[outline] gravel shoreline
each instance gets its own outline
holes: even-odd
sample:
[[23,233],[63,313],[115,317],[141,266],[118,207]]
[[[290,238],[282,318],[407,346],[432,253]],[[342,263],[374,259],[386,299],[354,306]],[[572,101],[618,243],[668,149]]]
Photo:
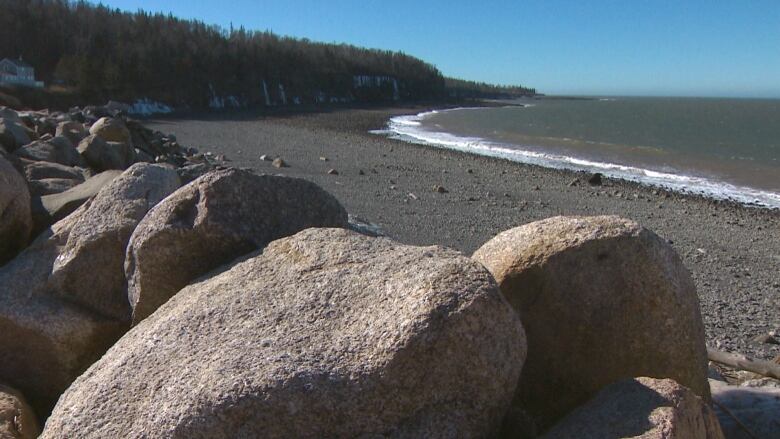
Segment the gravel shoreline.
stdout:
[[[392,115],[420,113],[424,107],[402,107],[385,109],[347,109],[318,113],[275,115],[246,113],[192,116],[147,121],[149,128],[176,134],[180,143],[217,154],[224,154],[233,166],[304,178],[316,182],[337,197],[350,213],[377,224],[390,236],[402,242],[419,245],[444,245],[470,254],[496,234],[511,227],[552,216],[612,214],[633,219],[670,241],[691,271],[698,288],[709,346],[768,360],[780,354],[780,345],[752,342],[754,337],[780,330],[780,212],[740,206],[689,195],[670,193],[628,182],[605,179],[603,186],[589,186],[586,176],[573,172],[543,168],[398,141],[367,133],[373,129],[381,129]],[[260,157],[282,157],[291,167],[278,169]],[[447,193],[434,192],[435,185],[445,188]],[[576,177],[580,183],[570,185]],[[675,334],[658,334],[670,338]]]

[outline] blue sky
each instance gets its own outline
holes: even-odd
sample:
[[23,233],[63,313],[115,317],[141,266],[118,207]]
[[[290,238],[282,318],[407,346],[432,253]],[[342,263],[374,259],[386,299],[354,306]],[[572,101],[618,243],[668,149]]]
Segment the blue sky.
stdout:
[[258,30],[328,42],[342,42],[368,47],[402,51],[435,64],[445,75],[495,83],[526,85],[553,94],[780,97],[780,0],[612,0],[462,1],[288,0],[280,1],[222,0],[111,0],[101,2],[110,7],[133,11],[140,9],[169,13],[184,18],[197,18],[207,23]]

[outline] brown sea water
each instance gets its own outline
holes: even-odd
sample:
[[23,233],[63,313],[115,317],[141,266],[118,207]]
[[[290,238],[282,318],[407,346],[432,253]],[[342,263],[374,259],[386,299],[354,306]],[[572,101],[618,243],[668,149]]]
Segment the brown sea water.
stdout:
[[517,101],[521,106],[448,110],[395,118],[390,123],[390,129],[395,135],[408,140],[547,166],[593,171],[616,177],[758,205],[780,208],[780,100],[672,98],[608,98],[604,99],[552,99]]

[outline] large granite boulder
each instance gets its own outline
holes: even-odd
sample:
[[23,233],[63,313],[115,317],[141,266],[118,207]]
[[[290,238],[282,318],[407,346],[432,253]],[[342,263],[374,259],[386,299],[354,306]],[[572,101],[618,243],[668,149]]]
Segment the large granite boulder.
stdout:
[[597,439],[620,438],[674,439],[723,439],[724,437],[717,418],[711,408],[699,397],[690,390],[669,379],[636,378],[624,380],[607,386],[592,399],[560,421],[557,425],[543,436],[544,439]]
[[125,248],[132,230],[146,211],[168,193],[174,192],[178,180],[175,171],[154,165],[136,165],[115,179],[80,208],[42,233],[28,248],[0,270],[0,367],[0,379],[23,391],[40,415],[47,414],[60,394],[129,327],[130,309],[126,299],[123,271]]
[[25,180],[17,171],[12,164],[0,154],[0,266],[16,255],[28,243],[32,227],[32,222],[29,191]]
[[47,285],[53,263],[59,255],[59,249],[67,238],[70,226],[65,221],[57,224],[34,241],[32,245],[8,264],[0,268],[0,353],[0,380],[22,390],[39,415],[44,416],[49,413],[60,394],[126,330],[127,326],[94,314],[74,304],[54,298],[49,293]]
[[138,164],[130,168],[101,190],[95,198],[89,200],[83,205],[79,220],[72,228],[60,255],[53,265],[50,281],[54,291],[71,301],[79,304],[105,316],[118,320],[130,320],[124,271],[126,248],[132,232],[151,207],[178,189],[180,181],[175,171],[158,165]]
[[85,166],[85,163],[78,151],[70,142],[66,137],[56,137],[47,141],[36,141],[15,150],[13,154],[21,158],[36,161],[41,161],[57,163],[67,166]]
[[36,439],[40,433],[40,429],[35,415],[29,406],[21,393],[7,386],[0,385],[0,439]]
[[769,439],[780,439],[780,388],[774,387],[751,387],[730,385],[724,382],[710,379],[713,402],[715,401],[714,409],[726,438],[731,439],[752,439],[756,438]]
[[96,135],[100,137],[105,141],[125,143],[126,144],[131,144],[131,135],[124,121],[118,118],[106,117],[102,117],[91,126],[89,132],[92,135]]
[[13,152],[18,148],[31,142],[31,140],[26,129],[15,120],[0,118],[0,147],[5,149],[8,152]]
[[107,141],[96,135],[90,135],[81,141],[78,146],[78,150],[82,155],[88,164],[94,169],[100,171],[112,169],[126,169],[135,162],[136,156],[135,150],[130,144],[117,142]]
[[696,289],[689,273],[672,247],[652,232],[632,221],[612,216],[592,217],[556,217],[524,225],[501,233],[475,252],[473,258],[488,268],[498,281],[502,292],[519,314],[528,336],[528,357],[518,389],[515,404],[525,409],[544,427],[586,401],[604,386],[621,379],[642,376],[671,378],[708,400],[707,359],[703,326]]
[[249,171],[229,169],[209,173],[183,187],[152,209],[135,230],[128,246],[126,272],[128,283],[128,297],[133,310],[134,324],[145,318],[177,292],[196,278],[242,255],[262,247],[272,240],[291,235],[310,227],[346,227],[347,213],[335,198],[315,184],[301,179],[255,174]]
[[370,238],[342,229],[308,229],[288,238],[274,241],[261,252],[183,290],[129,332],[75,382],[60,399],[44,429],[43,438],[165,437],[172,438],[471,437],[484,437],[494,431],[510,401],[523,363],[525,345],[521,322],[503,298],[488,271],[456,252],[439,247],[411,247],[380,238]]

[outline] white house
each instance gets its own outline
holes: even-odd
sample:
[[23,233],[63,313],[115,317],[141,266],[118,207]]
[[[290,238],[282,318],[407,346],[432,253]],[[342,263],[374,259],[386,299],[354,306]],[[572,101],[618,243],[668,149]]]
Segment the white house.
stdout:
[[41,88],[44,86],[43,82],[35,80],[33,67],[21,59],[16,60],[8,58],[0,60],[0,85],[18,85],[30,87]]

